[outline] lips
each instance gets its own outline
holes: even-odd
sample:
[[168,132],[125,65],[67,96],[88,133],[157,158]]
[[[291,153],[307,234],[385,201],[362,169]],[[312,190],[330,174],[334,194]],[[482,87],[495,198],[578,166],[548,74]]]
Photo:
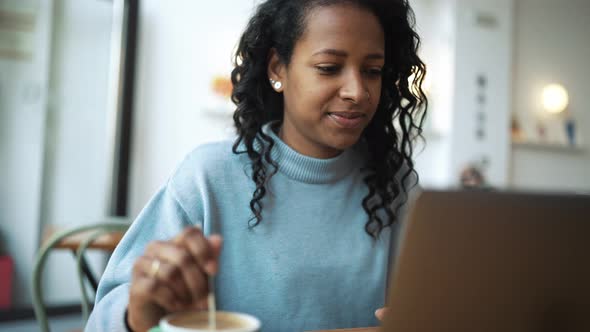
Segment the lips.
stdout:
[[333,112],[328,114],[329,118],[338,126],[342,128],[351,129],[357,128],[363,124],[366,114],[359,112]]

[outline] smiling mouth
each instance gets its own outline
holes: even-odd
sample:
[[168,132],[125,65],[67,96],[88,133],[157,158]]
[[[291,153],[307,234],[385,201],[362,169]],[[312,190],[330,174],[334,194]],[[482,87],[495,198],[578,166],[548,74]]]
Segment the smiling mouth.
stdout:
[[329,118],[338,126],[342,128],[348,129],[352,129],[357,128],[363,124],[366,114],[359,112],[335,112],[333,113],[328,113]]

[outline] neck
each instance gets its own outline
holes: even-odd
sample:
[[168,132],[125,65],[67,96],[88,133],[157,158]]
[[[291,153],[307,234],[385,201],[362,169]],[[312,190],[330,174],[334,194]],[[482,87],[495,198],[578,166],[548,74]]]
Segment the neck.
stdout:
[[349,174],[354,170],[359,170],[364,165],[364,158],[362,152],[354,148],[348,149],[344,151],[334,158],[315,158],[298,152],[279,137],[279,133],[284,136],[287,132],[280,130],[280,124],[277,122],[264,125],[262,129],[263,133],[269,136],[274,140],[275,144],[270,152],[271,158],[278,165],[278,171],[294,180],[306,183],[322,184],[323,183],[333,183],[341,179]]
[[277,136],[292,149],[306,156],[319,159],[329,159],[334,158],[341,154],[343,151],[323,146],[324,147],[311,143],[305,139],[302,135],[298,134],[295,128],[286,128],[283,122],[278,129]]

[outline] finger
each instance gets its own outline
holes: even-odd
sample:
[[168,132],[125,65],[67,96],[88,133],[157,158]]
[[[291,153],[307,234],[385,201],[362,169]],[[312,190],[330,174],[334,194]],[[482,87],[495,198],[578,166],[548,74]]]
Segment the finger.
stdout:
[[206,298],[203,299],[197,302],[194,306],[196,310],[207,310],[208,308],[208,299]]
[[157,243],[150,245],[146,252],[147,256],[153,255],[166,262],[174,266],[174,271],[168,271],[173,274],[177,272],[180,277],[176,282],[181,283],[185,294],[188,293],[191,301],[197,300],[203,297],[207,294],[207,285],[205,272],[203,270],[186,247],[167,242],[161,243]]
[[[143,256],[138,259],[136,263],[138,267],[134,271],[134,273],[138,273],[140,276],[157,279],[159,282],[169,286],[174,292],[177,298],[186,303],[192,303],[192,298],[191,293],[184,279],[183,272],[175,265],[170,263],[163,258],[159,258]],[[159,261],[159,267],[155,274],[152,270],[155,259]]]
[[200,267],[209,275],[213,275],[216,271],[212,270],[211,264],[208,264],[210,260],[216,260],[215,253],[208,240],[204,236],[201,230],[195,227],[189,227],[180,236],[177,241],[187,248]]
[[379,309],[378,308],[375,312],[375,315],[378,320],[382,322],[385,317],[385,316],[389,311],[390,310],[386,307],[384,307]]
[[168,311],[171,312],[182,310],[186,305],[176,298],[174,291],[165,285],[152,278],[140,277],[133,282],[130,292],[131,296],[139,298],[147,299]]
[[212,274],[217,274],[219,267],[219,257],[221,253],[223,242],[223,238],[219,235],[211,235],[208,239],[212,252],[212,259],[207,263],[205,267],[206,271],[208,271]]
[[160,261],[160,271],[158,271],[158,279],[168,284],[173,285],[173,289],[178,293],[181,298],[185,298],[188,302],[192,302],[192,296],[197,293],[192,290],[196,288],[200,285],[190,285],[195,283],[199,280],[202,273],[198,268],[190,255],[186,251],[168,242],[161,242],[157,241],[149,244],[145,255],[150,260],[143,263],[149,267],[143,267],[139,269],[149,275],[154,258]]

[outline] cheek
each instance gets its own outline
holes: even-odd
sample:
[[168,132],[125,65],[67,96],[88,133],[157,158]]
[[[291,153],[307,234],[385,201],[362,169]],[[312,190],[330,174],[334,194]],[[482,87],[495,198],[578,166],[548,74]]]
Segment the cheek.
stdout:
[[372,85],[370,90],[371,96],[371,100],[370,98],[371,104],[371,108],[374,112],[376,109],[379,103],[381,98],[382,86],[380,80],[379,82]]
[[316,118],[321,116],[328,111],[329,104],[333,96],[332,89],[326,84],[319,84],[315,82],[308,82],[308,84],[302,84],[297,86],[289,101],[291,108],[295,110],[300,114],[304,114],[310,118]]
[[333,98],[332,90],[320,85],[315,89],[310,89],[309,94],[310,102],[314,104],[309,105],[318,116],[322,116],[329,111],[329,107],[330,103]]

